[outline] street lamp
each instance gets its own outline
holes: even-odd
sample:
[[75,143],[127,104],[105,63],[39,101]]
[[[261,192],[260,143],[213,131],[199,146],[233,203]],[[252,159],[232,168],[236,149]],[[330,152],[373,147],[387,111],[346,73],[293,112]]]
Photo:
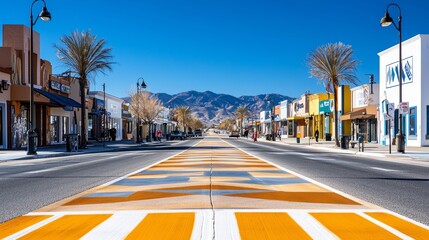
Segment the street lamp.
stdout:
[[[402,18],[401,9],[398,4],[392,3],[386,7],[386,11],[385,15],[380,21],[381,26],[384,27],[390,26],[393,22],[393,24],[398,31],[399,33],[399,77],[398,75],[399,83],[399,107],[402,102],[402,77],[403,73],[402,66]],[[398,133],[396,137],[397,147],[397,151],[400,152],[405,153],[405,144],[403,132],[402,115],[402,113],[399,108],[399,117],[398,121],[399,125],[399,129]],[[389,14],[388,9],[391,6],[395,6],[399,9],[398,25],[396,25],[392,18],[391,18]]]
[[[140,135],[139,131],[140,125],[140,116],[139,112],[140,98],[140,93],[141,89],[145,89],[147,87],[144,81],[144,79],[145,78],[141,77],[137,79],[137,84],[136,82],[137,90],[137,99],[136,97],[137,103],[137,119],[136,123],[137,125],[136,132],[137,138],[136,136],[136,141],[137,143],[141,143]],[[142,80],[141,85],[140,82],[139,84],[140,80]]]
[[37,155],[36,145],[37,133],[35,130],[35,122],[34,89],[34,73],[33,68],[34,70],[33,57],[33,27],[36,23],[39,17],[44,21],[51,21],[51,13],[47,10],[45,1],[41,0],[44,5],[41,12],[33,22],[33,13],[32,15],[33,6],[38,0],[34,0],[31,6],[30,11],[30,58],[30,108],[29,125],[29,129],[27,133],[27,155]]

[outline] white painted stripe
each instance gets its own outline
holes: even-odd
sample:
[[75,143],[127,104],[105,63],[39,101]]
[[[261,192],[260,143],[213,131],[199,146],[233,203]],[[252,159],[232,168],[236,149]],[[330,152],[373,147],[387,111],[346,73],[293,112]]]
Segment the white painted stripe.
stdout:
[[406,240],[410,240],[414,239],[410,237],[391,227],[369,216],[363,213],[355,213],[362,217],[375,224],[385,229],[395,235],[401,239]]
[[222,239],[235,240],[235,239],[239,240],[240,236],[238,227],[236,219],[233,211],[219,211],[217,210],[215,214],[215,220],[216,218],[215,227],[215,239]]
[[88,161],[77,163],[64,165],[56,167],[39,170],[33,171],[24,172],[24,174],[34,174],[48,172],[60,170],[68,168],[73,167],[91,164],[99,162],[102,162],[108,159],[114,159],[120,157],[131,155],[133,155],[136,153],[127,153],[125,154],[117,155],[117,154],[113,156],[105,158],[102,158],[98,160]]
[[195,219],[193,231],[191,238],[191,240],[212,240],[213,238],[213,212],[210,210],[206,210],[204,211],[198,211],[195,216]]
[[339,238],[337,237],[329,231],[321,224],[309,214],[304,212],[289,212],[288,214],[299,224],[301,228],[303,228],[306,233],[309,234],[312,239],[317,240],[335,240]]
[[50,223],[56,220],[61,217],[63,216],[61,215],[56,215],[49,218],[35,224],[31,226],[5,238],[3,239],[6,240],[14,240],[24,236],[33,231]]
[[123,212],[115,214],[92,230],[80,239],[85,240],[98,240],[112,239],[110,240],[119,239],[124,239],[143,219],[147,215],[141,212],[137,213],[133,211],[123,211]]
[[374,167],[370,167],[371,169],[383,171],[389,172],[400,171],[398,170],[390,169],[382,168]]

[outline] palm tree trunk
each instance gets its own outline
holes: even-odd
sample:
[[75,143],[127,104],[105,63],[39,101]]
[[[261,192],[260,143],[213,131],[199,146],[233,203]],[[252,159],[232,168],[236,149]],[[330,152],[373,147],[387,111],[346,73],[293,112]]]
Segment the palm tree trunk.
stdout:
[[337,92],[338,88],[336,85],[334,88],[334,117],[335,139],[335,143],[338,148],[340,145],[339,143],[338,132],[339,134],[338,129],[338,105],[337,107],[338,101],[338,94]]
[[85,148],[87,147],[86,138],[86,107],[85,87],[85,80],[81,79],[80,79],[79,83],[80,87],[81,103],[81,133],[80,144],[80,148]]

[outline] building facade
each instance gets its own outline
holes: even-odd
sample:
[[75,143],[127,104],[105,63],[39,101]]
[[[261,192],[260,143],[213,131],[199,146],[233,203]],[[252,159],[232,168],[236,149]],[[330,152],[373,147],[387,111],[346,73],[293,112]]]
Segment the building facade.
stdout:
[[[400,108],[399,97],[399,45],[394,46],[379,53],[380,69],[380,88],[379,92],[380,96],[379,103],[382,108],[384,104],[391,103],[394,109],[392,116],[387,115],[383,111],[380,115],[380,127],[379,129],[381,144],[390,144],[388,135],[390,130],[392,140],[399,131],[399,111],[402,111],[402,123],[406,146],[429,146],[429,94],[427,94],[429,87],[429,47],[429,35],[417,35],[401,43],[402,45],[402,103]],[[391,128],[389,129],[389,120]]]
[[[69,76],[57,76],[52,74],[52,67],[49,61],[40,59],[40,42],[38,33],[34,32],[33,42],[34,48],[33,54],[30,54],[30,29],[23,25],[3,25],[3,45],[0,49],[0,67],[2,74],[2,80],[7,80],[8,75],[10,86],[0,99],[0,103],[2,119],[2,148],[19,149],[27,147],[27,132],[29,128],[30,90],[30,81],[32,74],[34,77],[34,101],[35,119],[33,119],[33,125],[37,134],[36,144],[39,146],[50,145],[64,142],[65,135],[71,133],[75,133],[78,128],[78,124],[77,120],[80,116],[80,107],[77,82]],[[32,58],[34,66],[33,73],[30,73],[29,59]]]

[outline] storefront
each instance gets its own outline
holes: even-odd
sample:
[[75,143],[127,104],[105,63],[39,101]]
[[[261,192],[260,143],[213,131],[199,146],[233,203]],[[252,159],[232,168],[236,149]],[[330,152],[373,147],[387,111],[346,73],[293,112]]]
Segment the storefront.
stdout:
[[288,122],[287,118],[289,117],[290,112],[289,110],[290,102],[289,100],[285,100],[280,102],[280,114],[279,119],[280,123],[280,127],[282,135],[281,137],[283,138],[287,138],[289,135],[288,126]]
[[308,111],[309,103],[309,94],[304,94],[300,97],[302,98],[297,99],[292,102],[292,112],[291,117],[287,118],[288,122],[288,126],[290,123],[290,127],[288,128],[289,134],[291,136],[290,132],[294,134],[292,136],[299,138],[303,138],[308,136],[309,132],[313,129],[309,126],[310,122],[309,121],[305,122],[307,117],[308,121],[310,116]]
[[122,105],[124,100],[103,92],[99,91],[92,91],[88,93],[88,97],[91,98],[93,103],[92,108],[88,115],[88,135],[90,139],[99,139],[104,136],[111,140],[122,140],[123,136],[123,132]]
[[[402,43],[402,104],[399,103],[399,75],[398,71],[399,67],[398,54],[399,47],[396,45],[379,53],[380,67],[380,96],[379,103],[382,109],[386,109],[382,106],[389,102],[393,107],[393,116],[386,116],[386,111],[380,114],[379,128],[380,140],[380,144],[389,144],[389,129],[392,137],[399,133],[399,112],[402,112],[402,127],[406,146],[429,146],[429,94],[427,94],[429,87],[429,70],[428,66],[429,58],[429,35],[416,35]],[[388,128],[389,124],[389,119],[391,119],[391,129]],[[397,108],[401,105],[403,107]]]

